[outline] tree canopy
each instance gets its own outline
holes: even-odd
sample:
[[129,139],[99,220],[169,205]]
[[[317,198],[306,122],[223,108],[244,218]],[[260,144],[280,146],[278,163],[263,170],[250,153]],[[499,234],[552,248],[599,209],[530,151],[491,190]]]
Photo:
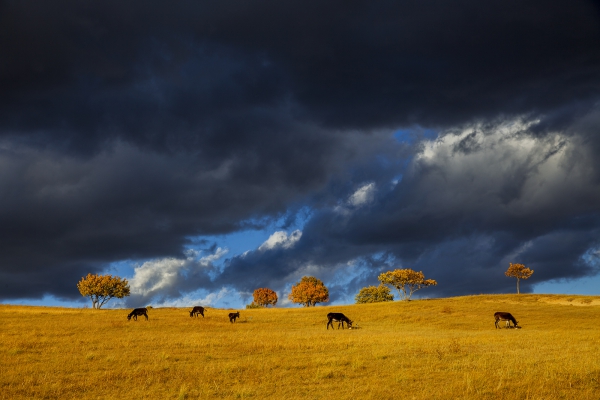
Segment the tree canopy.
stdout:
[[517,293],[520,294],[520,290],[519,283],[521,279],[527,279],[533,274],[534,270],[527,268],[522,264],[517,264],[509,263],[509,267],[505,274],[508,277],[513,277],[517,279]]
[[314,306],[318,303],[329,301],[329,293],[327,288],[322,281],[314,277],[308,276],[304,276],[296,285],[292,286],[292,290],[288,297],[292,302],[302,304],[306,307]]
[[260,305],[261,307],[265,307],[269,305],[275,306],[278,300],[277,293],[271,289],[267,288],[259,288],[254,291],[253,294],[254,303]]
[[373,303],[382,302],[393,301],[394,297],[390,290],[387,286],[381,284],[378,286],[370,286],[362,288],[356,296],[355,300],[357,304]]
[[436,281],[432,279],[425,279],[424,274],[420,271],[418,272],[411,269],[397,269],[395,270],[386,272],[379,275],[378,280],[383,284],[389,285],[397,289],[401,300],[410,300],[414,292],[422,288],[437,285]]
[[113,298],[122,298],[130,295],[130,288],[127,279],[123,279],[117,276],[92,274],[88,274],[87,276],[82,278],[77,285],[78,288],[82,296],[91,298],[92,304],[92,308],[99,309],[108,301]]

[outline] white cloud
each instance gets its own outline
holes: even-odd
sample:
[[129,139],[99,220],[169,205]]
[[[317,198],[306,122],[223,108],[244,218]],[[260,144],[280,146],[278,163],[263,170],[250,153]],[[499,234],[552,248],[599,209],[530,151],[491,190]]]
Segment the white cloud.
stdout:
[[194,269],[207,267],[227,253],[227,249],[218,248],[215,253],[198,259],[199,252],[191,251],[186,252],[187,259],[168,258],[156,260],[148,261],[134,268],[134,276],[129,281],[132,295],[139,295],[146,296],[160,293],[174,287],[177,283],[183,273]]
[[360,188],[359,188],[349,197],[345,203],[338,205],[334,208],[334,211],[340,214],[345,215],[350,215],[353,210],[361,207],[370,203],[374,200],[376,188],[376,184],[373,182],[363,184]]
[[203,295],[199,293],[191,293],[176,299],[168,299],[158,302],[153,302],[153,307],[189,307],[197,305],[214,307],[216,305],[223,299],[233,296],[238,293],[231,289],[225,288],[221,288],[218,292],[214,292]]
[[274,233],[260,246],[259,246],[258,250],[263,251],[272,249],[276,247],[281,247],[286,249],[293,247],[296,243],[302,236],[302,232],[299,230],[295,230],[289,235],[284,231],[278,231]]
[[131,293],[145,295],[175,284],[179,272],[186,264],[187,260],[171,258],[145,262],[141,266],[134,268],[134,276],[130,281]]
[[593,171],[588,167],[594,164],[593,155],[577,137],[558,132],[545,133],[542,137],[528,133],[537,122],[520,119],[502,121],[494,125],[473,124],[458,130],[448,132],[440,138],[423,143],[423,150],[415,159],[413,172],[419,179],[414,189],[415,201],[428,209],[438,211],[469,208],[490,215],[527,215],[559,209],[577,209],[583,206],[582,199],[597,198],[596,186],[588,184],[593,181]]
[[375,182],[370,183],[366,184],[361,187],[357,190],[355,192],[348,200],[348,204],[349,204],[355,207],[359,207],[369,203],[373,201],[376,187]]

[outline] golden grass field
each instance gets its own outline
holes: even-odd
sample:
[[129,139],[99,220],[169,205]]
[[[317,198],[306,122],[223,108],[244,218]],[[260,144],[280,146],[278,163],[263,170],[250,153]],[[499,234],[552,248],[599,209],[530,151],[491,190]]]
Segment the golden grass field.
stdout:
[[[226,316],[231,310],[207,309],[205,318],[189,318],[188,309],[165,308],[149,310],[150,320],[126,321],[129,310],[103,310],[10,306],[0,306],[0,399],[195,399],[199,398],[258,399],[600,399],[600,297],[545,295],[480,295],[463,297],[349,306],[240,310],[241,318],[233,325]],[[326,314],[333,311],[345,312],[361,328],[350,330],[326,330]],[[494,311],[512,312],[524,329],[494,329]]]

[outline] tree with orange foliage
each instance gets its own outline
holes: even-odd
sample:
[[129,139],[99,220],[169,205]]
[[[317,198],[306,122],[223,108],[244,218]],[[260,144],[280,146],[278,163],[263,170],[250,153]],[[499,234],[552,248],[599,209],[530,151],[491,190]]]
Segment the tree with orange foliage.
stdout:
[[302,304],[306,307],[314,306],[318,303],[329,301],[329,293],[322,281],[314,277],[310,277],[304,276],[296,285],[292,286],[292,290],[288,297],[293,302]]
[[277,296],[276,292],[268,288],[258,288],[253,293],[254,303],[259,305],[262,307],[266,307],[269,305],[275,306],[278,300],[278,296]]
[[424,274],[420,271],[418,272],[411,269],[396,269],[396,270],[383,273],[377,278],[382,284],[386,284],[392,286],[397,289],[401,300],[410,300],[414,292],[424,287],[434,286],[438,283],[432,279],[425,279]]
[[117,276],[92,274],[89,274],[85,277],[76,285],[82,295],[82,296],[91,298],[93,309],[99,309],[108,301],[113,298],[122,298],[130,295],[130,288],[127,279],[123,279]]
[[513,277],[517,279],[517,293],[520,294],[519,283],[521,279],[528,279],[534,272],[534,270],[527,268],[522,264],[517,264],[509,263],[509,267],[505,274],[508,277]]

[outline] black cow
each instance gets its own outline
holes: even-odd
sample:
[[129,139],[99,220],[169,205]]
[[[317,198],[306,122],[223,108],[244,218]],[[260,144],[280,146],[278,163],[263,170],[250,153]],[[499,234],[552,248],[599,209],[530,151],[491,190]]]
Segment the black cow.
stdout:
[[521,328],[516,320],[512,315],[512,314],[505,312],[497,312],[494,314],[495,322],[495,326],[498,330],[500,328],[498,322],[501,321],[506,321],[506,327],[510,328],[510,322],[512,321],[514,325],[514,328],[521,329]]
[[240,317],[239,311],[235,313],[229,313],[229,319],[231,323],[233,323],[237,320],[236,319]]
[[204,313],[205,309],[203,307],[199,306],[194,306],[192,311],[190,311],[190,317],[194,317],[195,316],[197,317],[198,314],[202,315],[204,318]]
[[147,309],[145,308],[135,308],[127,317],[128,321],[129,319],[130,321],[133,316],[133,319],[137,321],[137,317],[144,315],[147,321],[148,319]]
[[342,329],[344,329],[344,322],[346,322],[348,326],[348,329],[352,329],[352,327],[353,321],[352,321],[342,313],[328,313],[327,316],[328,320],[327,327],[328,330],[330,323],[332,327],[333,330],[333,321],[338,322],[338,330],[340,326],[341,323]]

